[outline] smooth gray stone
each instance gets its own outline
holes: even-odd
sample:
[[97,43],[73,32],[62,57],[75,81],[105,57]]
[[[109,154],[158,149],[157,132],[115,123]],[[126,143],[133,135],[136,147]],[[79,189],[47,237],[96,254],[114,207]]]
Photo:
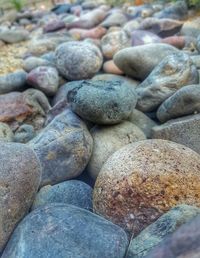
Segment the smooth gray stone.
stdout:
[[69,204],[92,211],[92,188],[87,184],[81,181],[75,180],[70,180],[52,186],[50,185],[45,186],[41,188],[36,197],[32,207],[32,210],[44,205],[52,203],[58,203]]
[[23,67],[25,71],[29,72],[36,68],[40,66],[49,66],[53,67],[56,65],[51,62],[42,58],[36,57],[29,57],[23,61]]
[[24,89],[26,85],[26,81],[27,73],[23,71],[16,71],[16,72],[5,74],[7,75],[1,75],[0,78],[0,94],[3,94],[8,93],[14,91],[19,91]]
[[143,258],[168,235],[171,233],[175,232],[179,227],[195,217],[200,214],[200,209],[196,207],[187,205],[178,205],[163,215],[156,221],[143,230],[138,236],[131,240],[128,250],[127,254],[127,258]]
[[12,143],[8,143],[0,142],[0,207],[0,254],[1,254],[6,244],[14,229],[19,222],[28,212],[34,200],[37,191],[39,186],[41,175],[41,168],[38,160],[34,152],[24,144]]
[[137,109],[138,109],[144,112],[150,112],[156,110],[161,103],[172,95],[179,89],[184,86],[194,84],[199,84],[199,76],[198,71],[196,67],[193,63],[191,59],[187,54],[179,52],[180,53],[173,54],[166,57],[151,73],[136,89],[138,96]]
[[77,87],[68,92],[67,98],[70,104],[73,111],[83,118],[94,123],[101,124],[115,124],[119,123],[128,118],[136,104],[137,100],[137,96],[133,87],[131,87],[128,83],[120,81],[94,81],[81,81],[77,82]]
[[176,48],[167,44],[157,43],[159,44],[148,44],[140,46],[132,47],[121,50],[114,55],[114,61],[117,66],[127,75],[133,78],[140,80],[144,80],[161,61],[170,54],[177,53],[181,51]]
[[126,233],[119,227],[101,217],[94,214],[86,210],[71,205],[59,204],[54,203],[37,209],[30,213],[18,226],[14,232],[1,258],[45,258],[49,257],[62,258],[123,258],[125,255],[128,242]]
[[159,108],[157,112],[157,118],[163,123],[171,119],[180,117],[182,116],[196,114],[200,112],[200,85],[188,85],[190,86],[185,86],[177,91],[172,96],[165,100]]
[[83,171],[87,164],[90,158],[92,150],[93,142],[92,138],[84,123],[80,118],[69,109],[67,109],[59,115],[54,118],[35,138],[28,143],[30,146],[36,153],[40,161],[42,168],[42,178],[40,186],[43,186],[49,184],[53,185],[60,182],[79,176]]
[[97,126],[93,127],[91,131],[90,131],[93,138],[93,151],[89,162],[87,167],[87,171],[92,178],[96,180],[97,177],[102,167],[109,157],[115,152],[124,146],[131,143],[142,140],[145,140],[146,138],[144,134],[137,126],[130,122],[125,121],[119,124],[108,126]]
[[0,40],[2,40],[7,43],[16,43],[30,39],[29,38],[29,32],[26,30],[21,29],[19,30],[11,30],[8,29],[0,31]]
[[138,127],[143,131],[147,138],[151,138],[151,131],[153,127],[157,125],[158,124],[142,112],[136,109],[134,109],[131,114],[127,121],[129,121],[134,124]]
[[200,115],[198,114],[196,115],[186,116],[182,118],[173,119],[159,126],[154,127],[152,130],[152,138],[161,139],[167,140],[182,144],[192,149],[198,153],[200,154],[200,137],[199,139],[200,131]]

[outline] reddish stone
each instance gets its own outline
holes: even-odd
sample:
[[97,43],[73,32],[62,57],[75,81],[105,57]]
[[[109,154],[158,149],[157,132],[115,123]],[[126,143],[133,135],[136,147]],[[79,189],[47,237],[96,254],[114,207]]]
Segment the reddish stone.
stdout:
[[21,121],[25,120],[25,118],[33,113],[33,111],[30,106],[28,106],[24,98],[23,93],[15,92],[11,92],[11,93],[0,95],[0,122],[6,122],[15,121],[13,120]]
[[123,71],[120,70],[115,64],[113,60],[108,60],[110,61],[105,62],[103,66],[103,70],[107,73],[112,74],[120,75],[124,74]]
[[180,49],[184,48],[185,44],[185,37],[183,36],[172,36],[170,37],[169,37],[162,39],[161,43],[164,43],[169,44]]
[[99,26],[97,27],[96,27],[92,29],[86,30],[88,29],[73,29],[69,30],[69,33],[75,38],[80,40],[88,38],[96,39],[100,39],[106,34],[107,30],[104,28],[100,26]]

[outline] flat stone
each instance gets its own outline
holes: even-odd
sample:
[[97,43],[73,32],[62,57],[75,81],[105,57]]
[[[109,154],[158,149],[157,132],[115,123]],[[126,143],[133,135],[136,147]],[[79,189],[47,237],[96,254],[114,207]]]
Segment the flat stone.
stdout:
[[159,126],[154,127],[152,130],[152,138],[154,138],[168,140],[182,144],[192,149],[198,153],[200,154],[200,142],[199,138],[200,130],[200,115],[196,115],[186,116],[181,118],[173,119]]
[[96,258],[123,258],[125,254],[128,243],[127,237],[125,233],[121,228],[102,218],[84,209],[69,205],[55,203],[37,209],[30,213],[18,226],[14,232],[3,254],[2,258],[13,257],[27,258],[46,257],[50,256],[60,258],[68,257],[79,258],[91,257]]
[[172,95],[172,96],[165,100],[159,108],[157,112],[157,116],[159,120],[163,123],[171,119],[181,117],[186,115],[190,115],[199,113],[200,111],[200,85],[188,85],[190,86],[185,86],[180,89]]

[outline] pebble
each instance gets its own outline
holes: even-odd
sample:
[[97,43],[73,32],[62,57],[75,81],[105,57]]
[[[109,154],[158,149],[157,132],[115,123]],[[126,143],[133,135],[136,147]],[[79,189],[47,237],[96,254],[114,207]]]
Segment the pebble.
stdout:
[[131,110],[135,107],[137,100],[137,96],[134,90],[128,83],[120,81],[81,81],[76,83],[78,85],[68,93],[67,98],[71,106],[72,110],[82,118],[97,124],[115,124],[119,123],[128,118],[131,113]]
[[145,228],[159,218],[163,214],[172,208],[179,204],[186,204],[200,207],[199,191],[200,165],[200,158],[199,154],[183,145],[168,141],[156,139],[141,141],[127,145],[116,152],[110,157],[104,165],[99,174],[94,187],[93,202],[94,211],[122,227],[128,232],[134,236],[141,232]]
[[91,133],[94,142],[93,147],[93,151],[89,162],[87,168],[89,175],[94,179],[96,179],[102,167],[108,158],[115,152],[127,144],[146,139],[144,133],[135,125],[127,121],[123,121],[125,122],[115,125],[109,126],[96,126],[91,129]]
[[53,203],[37,209],[30,213],[16,228],[1,258],[14,257],[19,258],[34,258],[39,256],[42,257],[64,257],[83,258],[87,257],[102,258],[123,258],[125,254],[128,243],[127,237],[123,229],[104,219],[86,210],[70,205],[59,203]]
[[140,80],[144,80],[152,71],[163,59],[169,55],[174,53],[178,53],[177,49],[171,46],[166,44],[159,43],[157,44],[150,44],[134,47],[126,48],[121,50],[115,54],[114,59],[115,64],[119,67],[119,69],[123,71],[124,73],[132,78]]
[[27,40],[29,39],[29,35],[28,31],[24,30],[20,29],[22,30],[11,30],[5,29],[7,30],[0,30],[0,40],[1,40],[7,43],[16,43]]
[[47,185],[41,188],[37,195],[33,204],[32,209],[33,210],[39,207],[44,206],[47,204],[54,203],[60,203],[73,205],[78,207],[92,211],[92,192],[93,190],[90,186],[85,183],[81,181],[75,180],[71,180],[50,186],[52,185]]
[[77,177],[82,173],[88,162],[90,158],[92,150],[93,142],[92,138],[84,123],[83,123],[79,117],[74,114],[71,110],[67,109],[62,113],[54,118],[35,138],[29,142],[29,146],[34,150],[38,157],[40,161],[42,169],[42,177],[41,181],[40,186],[49,185],[47,184],[53,185],[60,182]]
[[27,72],[29,73],[30,72],[34,69],[41,66],[47,66],[54,67],[55,65],[50,61],[43,59],[45,58],[34,57],[30,57],[26,59],[23,62],[23,69]]
[[[179,89],[184,86],[194,84],[198,84],[199,80],[199,75],[196,67],[193,63],[191,58],[187,54],[181,53],[174,53],[176,54],[169,55],[161,61],[161,63],[157,65],[148,77],[138,86],[136,90],[138,95],[137,109],[138,109],[144,112],[150,112],[155,110],[160,105],[168,98],[172,95]],[[182,65],[184,62],[184,66]]]
[[45,66],[40,66],[30,71],[32,72],[30,72],[27,76],[27,83],[37,89],[40,90],[48,96],[52,96],[56,94],[59,84],[59,77],[57,69],[53,67]]
[[26,81],[27,73],[23,71],[15,71],[17,72],[9,73],[5,75],[0,76],[0,94],[3,94],[8,93],[14,91],[18,91],[23,90],[26,86]]
[[61,75],[65,78],[69,80],[79,80],[92,78],[95,74],[95,73],[99,71],[102,65],[103,59],[102,60],[102,55],[100,51],[95,45],[83,42],[77,42],[73,42],[65,43],[60,45],[55,51],[56,61],[56,66]]

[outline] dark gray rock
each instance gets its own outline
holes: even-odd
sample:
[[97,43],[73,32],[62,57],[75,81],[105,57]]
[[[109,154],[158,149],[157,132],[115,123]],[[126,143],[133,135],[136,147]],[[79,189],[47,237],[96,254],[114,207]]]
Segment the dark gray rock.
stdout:
[[61,75],[65,78],[71,80],[75,80],[88,79],[93,77],[95,73],[99,71],[102,65],[103,60],[101,52],[98,47],[97,47],[93,44],[88,43],[84,42],[78,42],[72,41],[74,42],[70,42],[59,45],[56,49],[55,53],[56,61],[56,65]]
[[51,62],[42,58],[37,57],[33,57],[33,56],[28,58],[23,61],[23,67],[25,71],[29,72],[36,68],[40,66],[49,66],[53,67],[56,65]]
[[127,254],[127,258],[143,258],[168,235],[171,233],[175,232],[179,227],[198,215],[200,214],[200,209],[196,207],[187,205],[179,205],[169,211],[152,224],[143,230],[138,236],[131,240],[128,250]]
[[125,233],[121,228],[102,218],[86,210],[71,205],[57,204],[51,204],[35,210],[28,215],[18,226],[14,232],[1,258],[42,258],[46,257],[67,258],[123,258],[125,254],[128,243],[127,237]]
[[42,169],[42,177],[41,186],[49,184],[55,184],[64,181],[68,179],[74,178],[82,173],[89,160],[92,150],[92,145],[93,143],[92,138],[84,123],[71,110],[67,109],[62,113],[54,118],[51,123],[46,126],[40,133],[40,134],[28,143],[33,148],[37,155],[41,163]]
[[137,100],[137,96],[133,88],[128,83],[120,81],[79,81],[76,88],[72,89],[67,96],[68,100],[71,105],[73,111],[83,118],[94,123],[101,124],[115,124],[119,123],[128,118],[136,104]]
[[0,207],[0,254],[17,224],[25,215],[28,211],[33,202],[34,198],[39,186],[41,173],[40,166],[39,162],[35,154],[31,149],[24,145],[15,143],[6,143],[0,142]]
[[189,115],[196,114],[200,112],[200,85],[190,85],[182,88],[173,94],[172,96],[165,100],[159,108],[157,112],[157,116],[159,120],[163,123],[171,119],[180,117],[185,115]]
[[199,139],[200,131],[200,115],[198,114],[196,115],[186,116],[182,118],[179,118],[171,120],[159,126],[154,127],[152,130],[152,138],[162,139],[171,141],[179,143],[184,145],[192,149],[200,154],[200,137]]
[[26,79],[27,73],[23,71],[16,71],[16,72],[5,74],[7,75],[1,75],[0,78],[0,94],[3,94],[8,93],[14,91],[19,91],[24,89],[26,85]]
[[199,75],[196,67],[193,63],[191,59],[187,54],[181,53],[177,53],[168,56],[156,67],[146,79],[138,86],[136,90],[138,95],[138,99],[137,108],[138,109],[144,112],[150,112],[155,110],[164,101],[172,95],[179,89],[184,86],[194,84],[198,84],[199,80]]
[[200,216],[197,216],[197,217],[193,219],[187,223],[183,225],[176,231],[171,235],[164,239],[161,244],[160,244],[152,250],[153,251],[144,258],[176,258],[180,257],[189,258],[196,258],[200,257],[200,251],[199,247],[200,237]]
[[52,67],[45,66],[41,66],[32,70],[27,76],[27,81],[30,85],[39,90],[40,90],[49,96],[54,96],[57,91],[59,84],[59,77],[56,68]]
[[140,80],[144,80],[161,61],[167,56],[174,53],[178,53],[180,51],[179,50],[172,46],[165,44],[159,43],[157,44],[148,44],[140,46],[132,47],[121,50],[117,53],[115,54],[114,59],[115,64],[127,75],[131,77]]
[[42,187],[38,193],[31,209],[35,209],[41,206],[52,203],[62,203],[69,204],[92,211],[92,188],[87,184],[81,181],[75,180],[69,180],[53,186],[49,185]]
[[109,157],[115,152],[127,144],[146,139],[144,133],[135,125],[127,121],[123,121],[125,122],[115,125],[109,126],[96,126],[92,128],[91,133],[94,142],[93,147],[93,151],[89,162],[87,168],[89,175],[94,179],[96,179],[102,167]]
[[151,138],[151,132],[152,128],[156,126],[158,124],[142,112],[136,109],[134,109],[131,114],[127,121],[129,121],[134,124],[138,127],[143,131],[147,138]]
[[22,124],[16,131],[14,137],[14,141],[17,142],[22,143],[26,143],[35,137],[36,135],[35,131],[33,126],[28,124]]
[[23,41],[28,40],[29,36],[29,32],[26,30],[22,29],[18,30],[20,29],[15,30],[5,29],[6,30],[1,30],[0,33],[0,40],[1,40],[7,43],[15,43]]

